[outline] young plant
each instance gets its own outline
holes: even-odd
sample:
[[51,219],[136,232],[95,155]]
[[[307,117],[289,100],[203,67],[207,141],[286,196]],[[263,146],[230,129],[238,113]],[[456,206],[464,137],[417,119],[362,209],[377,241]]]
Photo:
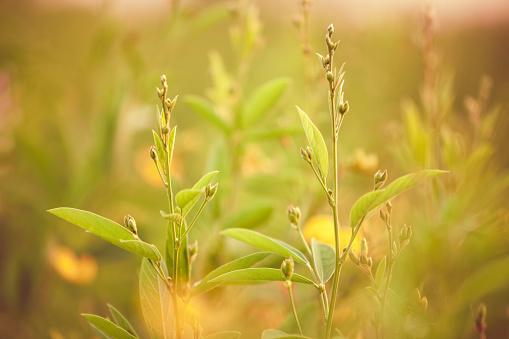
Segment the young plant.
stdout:
[[[298,231],[307,255],[291,245],[284,242],[250,230],[234,228],[223,231],[223,234],[259,248],[288,258],[283,262],[281,271],[269,267],[259,268],[251,268],[230,272],[217,277],[215,281],[226,283],[240,282],[245,283],[255,283],[277,281],[286,281],[285,286],[290,286],[294,282],[312,285],[316,288],[323,314],[324,328],[324,337],[328,339],[332,334],[334,312],[336,305],[341,270],[349,253],[355,258],[355,254],[350,251],[354,240],[364,222],[371,216],[386,207],[387,211],[381,213],[385,220],[389,238],[388,269],[385,258],[379,265],[374,281],[375,291],[381,303],[379,322],[380,335],[384,337],[383,324],[383,315],[393,267],[402,247],[407,244],[411,234],[411,229],[405,226],[402,231],[400,247],[393,245],[390,217],[392,210],[390,202],[401,193],[424,181],[445,172],[438,170],[425,170],[398,178],[382,189],[387,179],[387,172],[376,172],[374,190],[360,197],[350,211],[351,238],[346,248],[340,249],[339,198],[338,153],[339,130],[349,109],[349,103],[344,100],[343,86],[344,80],[343,64],[339,71],[334,66],[334,55],[340,43],[331,41],[335,29],[331,23],[325,37],[327,52],[326,56],[318,55],[325,72],[329,87],[328,96],[331,124],[332,154],[332,188],[326,180],[330,171],[328,150],[322,134],[305,112],[297,108],[309,145],[305,149],[301,147],[301,156],[310,166],[323,190],[334,221],[335,248],[312,239],[309,245],[303,236],[300,226],[301,222],[300,209],[291,206],[288,211],[289,219],[294,228]],[[361,256],[355,262],[363,271],[371,277],[372,259],[367,257],[367,246],[364,239]],[[309,278],[293,273],[292,261],[306,267],[309,272]],[[291,289],[289,289],[291,303],[297,326],[302,337],[303,333],[296,313]],[[264,338],[285,337],[280,331],[264,331]],[[332,283],[328,283],[332,276]]]
[[[165,248],[162,255],[157,246],[142,241],[138,232],[139,227],[133,217],[129,215],[125,216],[123,225],[88,211],[64,207],[48,210],[53,214],[78,226],[110,243],[143,257],[139,281],[140,287],[140,300],[147,328],[153,338],[182,338],[186,326],[192,328],[195,338],[203,338],[200,325],[192,313],[188,311],[191,298],[218,286],[214,278],[229,271],[247,268],[266,257],[268,253],[250,255],[220,267],[193,285],[190,274],[198,250],[197,243],[192,244],[189,240],[189,233],[206,205],[214,198],[219,184],[211,185],[212,181],[218,172],[214,171],[206,174],[190,189],[183,189],[175,193],[172,186],[171,167],[177,128],[171,126],[170,120],[176,104],[178,95],[172,99],[167,97],[168,88],[165,75],[161,77],[162,89],[156,89],[162,106],[157,113],[158,129],[153,131],[154,145],[150,149],[149,154],[155,165],[166,190],[169,211],[160,211],[161,216],[167,220]],[[114,308],[110,306],[114,321],[94,315],[82,314],[100,334],[109,338],[136,338],[137,334],[127,320]],[[236,338],[241,334],[237,332],[221,332],[213,335],[221,337]],[[200,206],[194,214],[190,213],[195,206]]]

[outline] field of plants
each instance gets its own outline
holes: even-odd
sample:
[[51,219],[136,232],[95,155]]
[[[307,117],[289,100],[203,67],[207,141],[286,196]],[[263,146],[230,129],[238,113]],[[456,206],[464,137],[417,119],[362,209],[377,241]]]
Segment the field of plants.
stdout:
[[441,338],[509,338],[509,154],[507,150],[509,123],[509,19],[486,20],[480,14],[461,21],[440,11],[446,7],[422,4],[404,11],[356,10],[354,5],[315,0],[255,1],[153,1],[151,12],[121,1],[0,1],[0,310],[0,338],[233,338],[334,338],[338,339]]

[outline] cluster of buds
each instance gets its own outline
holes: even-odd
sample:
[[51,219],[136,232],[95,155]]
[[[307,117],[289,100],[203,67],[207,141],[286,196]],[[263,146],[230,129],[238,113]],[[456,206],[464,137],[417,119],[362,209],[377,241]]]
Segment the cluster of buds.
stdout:
[[292,257],[289,258],[284,260],[283,261],[281,265],[281,270],[286,279],[285,286],[289,287],[290,285],[291,287],[291,279],[293,275],[294,271],[294,261]]
[[288,218],[290,222],[292,227],[297,228],[299,227],[301,216],[301,212],[299,208],[292,205],[290,205],[287,210]]
[[218,183],[217,183],[213,186],[212,187],[209,183],[206,187],[205,190],[205,197],[206,201],[208,201],[212,200],[217,191],[218,187]]
[[130,215],[126,215],[124,218],[124,224],[126,228],[130,231],[137,237],[137,228],[135,219],[131,216]]
[[375,191],[381,188],[385,183],[387,179],[387,170],[386,170],[382,172],[379,170],[375,173],[374,178],[374,189]]
[[368,247],[367,242],[365,238],[363,238],[360,244],[360,255],[357,255],[353,249],[350,249],[350,252],[348,254],[350,259],[354,264],[358,265],[361,270],[366,274],[369,275],[371,274],[371,269],[373,265],[372,257],[368,257]]
[[312,149],[308,146],[307,145],[306,149],[305,149],[301,147],[300,152],[301,152],[301,156],[306,162],[310,164],[312,163],[313,153]]
[[411,226],[407,226],[406,223],[402,228],[399,234],[399,240],[401,248],[402,248],[408,244],[410,239],[412,235],[412,231]]
[[392,205],[389,200],[385,205],[386,209],[385,212],[382,208],[380,211],[380,217],[387,227],[389,230],[391,227],[391,219],[392,209]]

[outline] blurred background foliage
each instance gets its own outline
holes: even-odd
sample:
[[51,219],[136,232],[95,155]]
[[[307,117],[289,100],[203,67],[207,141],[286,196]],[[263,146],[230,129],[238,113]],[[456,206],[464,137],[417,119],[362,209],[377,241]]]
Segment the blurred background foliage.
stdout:
[[[167,75],[170,95],[181,95],[173,119],[179,127],[174,165],[177,189],[191,186],[206,170],[218,169],[219,194],[191,234],[201,248],[193,272],[196,281],[214,267],[253,249],[218,236],[218,231],[228,227],[249,227],[298,245],[298,238],[285,217],[288,204],[299,205],[309,221],[305,235],[328,240],[331,224],[322,192],[298,153],[306,143],[293,105],[300,105],[324,131],[328,126],[326,83],[313,53],[323,53],[325,28],[333,21],[340,41],[338,60],[347,62],[345,92],[351,108],[340,135],[342,224],[347,225],[350,205],[362,194],[372,188],[372,177],[378,168],[389,170],[389,179],[423,168],[438,168],[452,171],[446,178],[420,188],[394,202],[394,222],[397,232],[404,222],[413,225],[414,236],[394,270],[393,288],[399,296],[390,301],[395,337],[475,338],[473,311],[482,300],[487,304],[488,338],[509,337],[509,217],[507,206],[509,180],[507,143],[509,95],[509,20],[495,20],[437,21],[413,8],[395,18],[382,11],[376,20],[359,20],[362,14],[348,15],[350,7],[319,2],[310,7],[309,25],[299,30],[301,2],[170,2],[149,13],[118,13],[116,1],[95,2],[87,7],[79,2],[1,1],[0,6],[0,299],[0,334],[12,338],[89,338],[94,336],[81,312],[107,315],[107,302],[117,306],[143,334],[137,290],[139,259],[84,233],[44,212],[51,207],[66,206],[89,210],[120,222],[127,212],[136,218],[142,238],[163,248],[165,224],[157,212],[165,206],[165,194],[148,154],[155,122],[156,88],[161,74]],[[218,290],[194,302],[205,330],[234,329],[256,338],[264,327],[295,331],[282,285]],[[371,338],[374,334],[371,322],[375,305],[363,275],[346,265],[342,280],[336,321],[348,338]],[[374,217],[362,228],[376,264],[381,258],[385,241],[382,223]],[[311,290],[303,289],[297,298],[304,328],[315,329],[320,312]],[[416,286],[429,301],[428,311],[417,319],[409,311]],[[261,99],[267,100],[263,113],[249,121],[239,121],[239,113]],[[265,99],[263,85],[278,88],[276,97]],[[225,127],[210,112],[227,122]]]

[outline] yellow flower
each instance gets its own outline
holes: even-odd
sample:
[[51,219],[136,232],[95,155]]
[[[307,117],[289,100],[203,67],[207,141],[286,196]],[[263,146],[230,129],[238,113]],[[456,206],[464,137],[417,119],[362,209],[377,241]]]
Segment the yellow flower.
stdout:
[[79,257],[70,249],[62,246],[52,246],[49,251],[49,261],[51,265],[62,278],[72,283],[79,284],[86,284],[92,282],[95,278],[97,274],[97,263],[94,257],[85,254]]
[[[309,243],[313,237],[318,241],[328,244],[334,247],[335,246],[334,227],[333,219],[329,216],[325,215],[318,215],[310,218],[304,226],[303,230],[304,236]],[[351,237],[351,229],[340,228],[340,248],[343,248],[347,246]],[[354,251],[358,252],[360,248],[361,235],[358,232],[352,244]]]

